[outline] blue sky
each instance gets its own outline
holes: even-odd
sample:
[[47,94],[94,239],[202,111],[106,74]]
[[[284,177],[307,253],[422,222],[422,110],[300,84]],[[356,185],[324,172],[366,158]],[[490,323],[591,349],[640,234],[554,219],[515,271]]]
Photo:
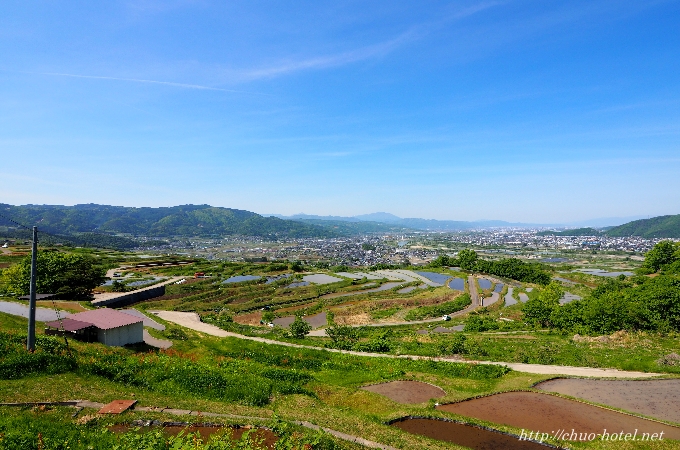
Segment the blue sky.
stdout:
[[4,2],[0,22],[0,202],[52,204],[99,203],[132,206],[161,206],[202,203],[268,213],[353,215],[385,210],[399,216],[460,220],[493,219],[555,223],[601,217],[678,214],[680,202],[680,1],[387,1],[132,1]]

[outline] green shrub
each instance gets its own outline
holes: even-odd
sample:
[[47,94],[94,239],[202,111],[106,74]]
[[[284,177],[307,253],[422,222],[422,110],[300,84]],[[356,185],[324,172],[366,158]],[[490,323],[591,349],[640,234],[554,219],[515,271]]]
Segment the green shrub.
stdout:
[[298,316],[296,316],[295,320],[290,326],[290,332],[291,336],[297,339],[303,339],[311,330],[312,326]]
[[405,320],[410,321],[422,320],[424,319],[451,314],[464,309],[471,304],[471,300],[469,294],[461,294],[459,297],[452,301],[443,303],[438,305],[421,307],[413,309],[406,314]]

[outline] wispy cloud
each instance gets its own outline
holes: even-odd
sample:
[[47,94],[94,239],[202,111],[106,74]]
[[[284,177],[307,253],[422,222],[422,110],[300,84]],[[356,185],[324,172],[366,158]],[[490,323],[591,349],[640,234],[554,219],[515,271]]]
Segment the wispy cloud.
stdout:
[[422,38],[438,27],[447,23],[463,19],[498,5],[502,3],[497,1],[490,1],[457,10],[434,22],[421,23],[411,27],[406,31],[391,39],[375,44],[335,54],[302,59],[285,61],[277,65],[255,69],[243,71],[236,76],[242,81],[248,81],[279,76],[307,70],[323,69],[342,66],[370,59],[383,57],[405,44]]
[[316,57],[294,61],[288,61],[276,66],[269,67],[245,71],[241,74],[243,79],[250,80],[273,77],[303,70],[331,68],[386,55],[401,45],[413,39],[415,32],[409,31],[397,37],[388,41],[369,46],[332,55]]
[[205,90],[235,93],[239,93],[261,95],[267,95],[262,93],[237,90],[228,89],[209,86],[183,83],[156,80],[103,76],[86,75],[52,72],[22,72],[27,74],[64,77],[90,79],[105,80],[129,82],[155,84],[175,87],[189,89]]

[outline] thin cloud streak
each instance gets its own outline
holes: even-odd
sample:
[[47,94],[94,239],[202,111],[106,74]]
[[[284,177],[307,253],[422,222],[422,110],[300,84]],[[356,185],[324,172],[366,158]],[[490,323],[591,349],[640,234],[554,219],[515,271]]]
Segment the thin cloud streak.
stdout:
[[305,70],[322,69],[341,66],[373,58],[385,56],[404,44],[417,40],[430,33],[433,28],[452,21],[460,20],[501,4],[501,2],[494,1],[490,2],[483,2],[476,5],[459,10],[438,21],[415,25],[405,32],[390,40],[369,46],[332,55],[318,57],[289,62],[276,66],[240,72],[240,81],[252,81],[264,78],[269,78]]
[[267,95],[267,94],[255,92],[227,89],[201,85],[189,84],[173,82],[154,80],[105,76],[99,76],[85,75],[50,72],[25,72],[23,73],[38,75],[55,76],[76,78],[93,79],[132,82],[141,83],[156,84],[189,89],[205,90],[235,93],[251,94],[258,95]]

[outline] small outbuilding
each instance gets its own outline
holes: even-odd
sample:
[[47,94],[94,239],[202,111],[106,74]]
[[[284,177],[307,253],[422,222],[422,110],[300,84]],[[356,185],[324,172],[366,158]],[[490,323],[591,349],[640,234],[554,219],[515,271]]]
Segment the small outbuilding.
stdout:
[[46,323],[47,329],[45,334],[62,334],[61,329],[66,335],[76,339],[91,342],[97,341],[110,346],[122,346],[128,344],[143,342],[143,319],[132,315],[108,308],[102,308],[69,315],[60,321],[54,321]]

